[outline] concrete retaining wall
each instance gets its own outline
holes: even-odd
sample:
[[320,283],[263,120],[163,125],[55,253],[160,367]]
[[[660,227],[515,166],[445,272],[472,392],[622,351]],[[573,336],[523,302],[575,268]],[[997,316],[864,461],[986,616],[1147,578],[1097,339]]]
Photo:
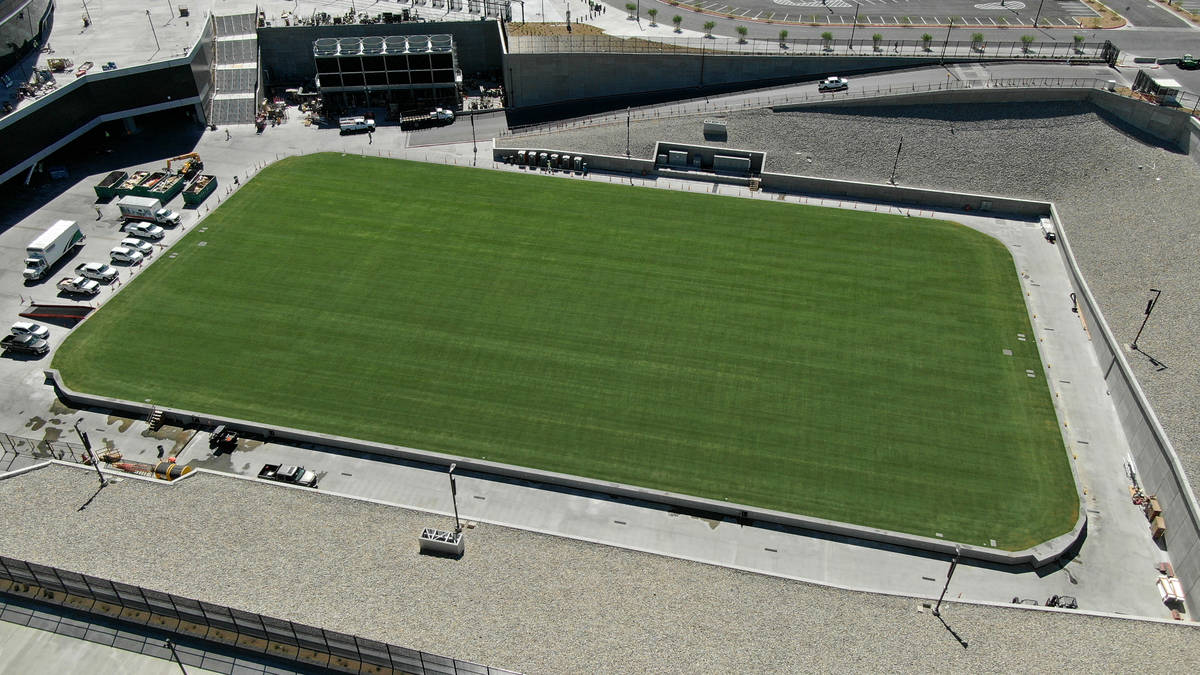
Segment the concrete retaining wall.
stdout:
[[717,56],[698,54],[647,54],[556,53],[552,54],[509,54],[504,56],[504,78],[510,106],[518,108],[640,94],[679,91],[703,92],[705,88],[736,84],[749,88],[769,84],[808,80],[834,73],[849,74],[858,72],[917,67],[938,63],[938,58],[771,56]]
[[293,85],[311,81],[316,75],[315,63],[312,50],[314,41],[319,38],[409,35],[450,34],[454,38],[459,67],[467,78],[476,72],[499,71],[502,64],[502,41],[498,21],[456,21],[389,24],[366,24],[281,27],[277,26],[258,28],[258,37],[262,63],[269,86]]
[[1157,494],[1167,528],[1165,540],[1176,575],[1180,578],[1189,602],[1200,602],[1200,509],[1173,448],[1122,352],[1122,348],[1106,322],[1076,263],[1067,234],[1055,212],[1053,217],[1057,225],[1061,250],[1075,286],[1081,314],[1092,329],[1093,337],[1092,344],[1132,452],[1140,483],[1146,494]]
[[1175,108],[1167,108],[1099,89],[1087,87],[1069,88],[990,88],[975,88],[920,92],[882,96],[871,98],[852,98],[821,102],[791,104],[772,107],[776,112],[846,108],[915,105],[943,105],[947,104],[1044,102],[1059,101],[1087,101],[1131,126],[1172,144],[1186,152],[1196,146],[1192,139],[1195,127],[1194,118],[1186,111]]

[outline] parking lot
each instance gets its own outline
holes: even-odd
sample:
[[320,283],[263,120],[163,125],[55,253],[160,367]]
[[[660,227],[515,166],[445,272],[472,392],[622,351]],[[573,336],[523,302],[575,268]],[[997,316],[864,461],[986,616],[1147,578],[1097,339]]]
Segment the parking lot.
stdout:
[[1077,19],[1098,15],[1083,2],[1054,0],[1039,3],[1033,0],[996,0],[988,2],[972,2],[964,0],[696,0],[686,4],[702,11],[749,20],[782,23],[817,23],[835,26],[867,25],[890,26],[947,26],[952,23],[956,26],[990,28],[1009,26],[1032,25],[1036,18],[1038,25],[1054,27],[1073,27],[1079,25]]

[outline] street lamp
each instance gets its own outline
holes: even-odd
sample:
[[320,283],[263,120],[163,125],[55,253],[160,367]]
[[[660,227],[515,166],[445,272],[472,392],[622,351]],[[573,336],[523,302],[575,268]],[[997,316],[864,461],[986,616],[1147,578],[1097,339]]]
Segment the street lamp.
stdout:
[[83,419],[79,419],[75,422],[74,427],[95,470],[99,479],[101,488],[106,487],[108,483],[99,466],[99,460],[93,451],[89,440],[85,432],[81,431],[79,427]]
[[960,546],[956,544],[955,549],[955,556],[952,560],[948,573],[945,585],[933,612],[934,617],[940,617],[940,606],[943,600],[954,572],[957,566],[961,553]]
[[174,660],[179,666],[184,675],[187,675],[187,672],[175,649],[175,644],[169,637],[165,641],[165,646],[170,650]]
[[477,162],[477,154],[478,150],[477,145],[475,131],[475,121],[474,123],[475,116],[473,113],[470,117],[471,122],[472,138],[474,158],[474,161]]
[[1044,0],[1039,1],[1039,7],[1037,12],[1033,26],[1035,28],[1037,28],[1038,23],[1044,2]]
[[156,43],[156,51],[161,50],[161,48],[154,29],[152,19],[148,8],[145,12],[152,31],[152,34]]
[[1156,294],[1154,298],[1149,299],[1144,314],[1144,318],[1142,323],[1130,346],[1132,350],[1137,351],[1138,349],[1138,340],[1147,322],[1149,317],[1161,294],[1160,290],[1151,288],[1150,291]]
[[461,533],[461,527],[457,508],[456,497],[456,485],[453,473],[456,467],[456,463],[452,463],[449,468],[449,472],[448,473],[450,482],[453,506],[455,517],[455,533]]
[[857,19],[861,8],[861,4],[856,2],[856,9],[854,17],[852,24],[852,29],[850,38],[849,43],[849,48],[853,50],[853,39],[857,25]]
[[943,45],[943,49],[939,61],[940,65],[944,64],[944,58],[946,50],[950,37],[951,32],[953,25],[953,17],[950,17],[950,19],[946,37]]

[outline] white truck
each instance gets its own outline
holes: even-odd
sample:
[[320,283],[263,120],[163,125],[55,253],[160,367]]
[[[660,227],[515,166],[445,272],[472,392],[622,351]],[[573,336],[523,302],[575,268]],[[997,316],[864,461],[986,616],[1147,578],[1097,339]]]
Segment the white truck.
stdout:
[[59,220],[28,245],[25,261],[26,268],[23,273],[24,278],[30,280],[39,280],[47,274],[52,266],[66,254],[78,246],[82,246],[86,238],[75,221]]
[[159,199],[151,197],[123,196],[116,202],[124,220],[139,220],[168,225],[178,225],[180,221],[180,215],[164,207]]
[[339,119],[339,128],[341,134],[355,133],[364,131],[371,132],[375,131],[375,120],[361,116],[355,116],[353,117],[343,117]]
[[410,130],[438,126],[442,126],[452,124],[455,118],[455,113],[451,110],[438,107],[430,112],[422,114],[406,115],[401,117],[401,126],[402,130]]
[[68,293],[94,296],[100,292],[100,287],[98,282],[84,278],[82,275],[77,277],[69,277],[61,279],[57,284],[57,288],[61,291]]

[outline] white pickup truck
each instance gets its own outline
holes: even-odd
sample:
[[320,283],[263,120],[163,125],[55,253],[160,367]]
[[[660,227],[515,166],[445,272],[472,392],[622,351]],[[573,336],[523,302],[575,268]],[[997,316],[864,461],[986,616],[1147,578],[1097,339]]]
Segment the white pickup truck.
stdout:
[[57,284],[57,288],[61,291],[68,293],[95,296],[100,292],[100,285],[95,281],[80,277],[69,277],[61,279]]

